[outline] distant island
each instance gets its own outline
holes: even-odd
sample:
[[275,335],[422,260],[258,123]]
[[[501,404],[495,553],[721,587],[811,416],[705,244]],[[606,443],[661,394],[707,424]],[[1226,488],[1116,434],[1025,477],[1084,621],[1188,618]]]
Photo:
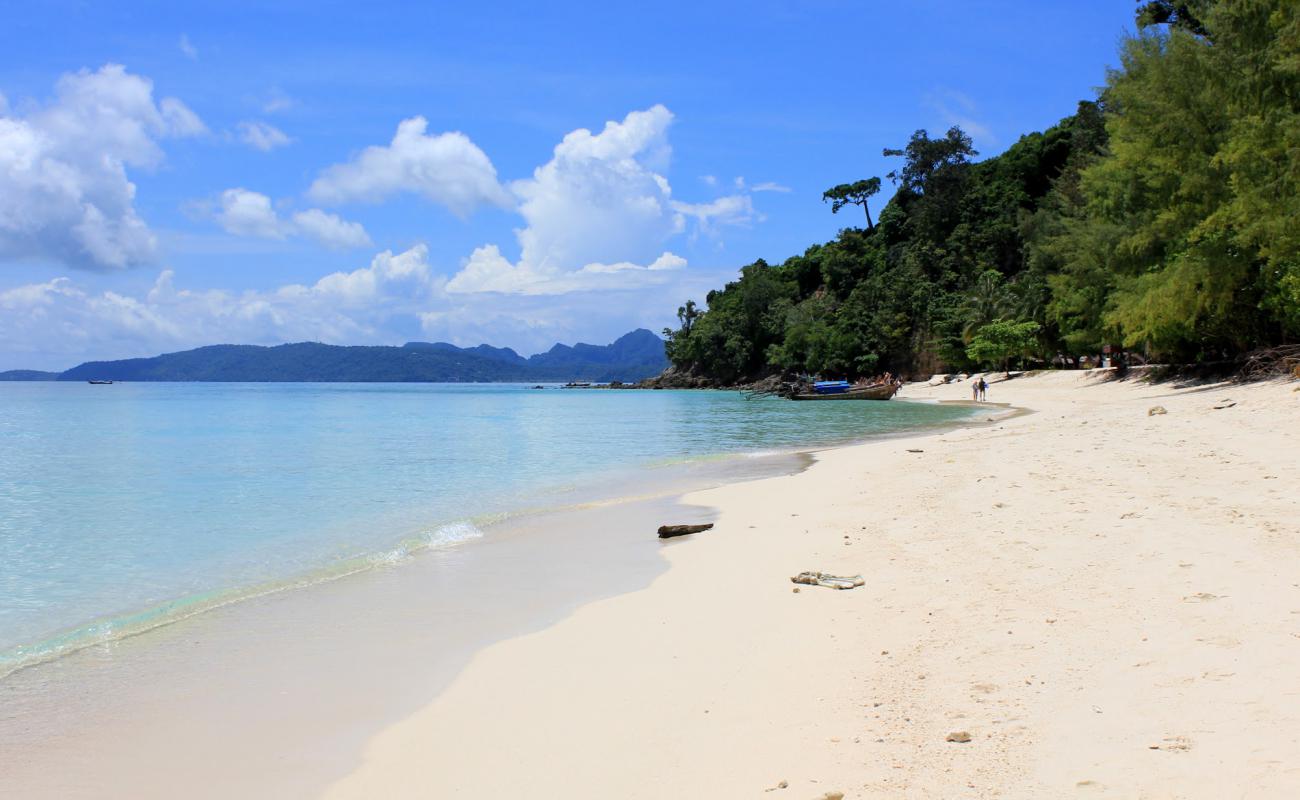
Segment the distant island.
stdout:
[[511,349],[481,345],[466,349],[444,342],[409,342],[402,346],[342,346],[308,342],[268,346],[244,345],[216,345],[146,358],[87,362],[60,373],[31,370],[0,371],[0,381],[79,381],[84,380],[250,382],[445,382],[638,381],[658,374],[668,366],[663,340],[650,331],[638,328],[607,345],[554,345],[549,351],[525,358]]

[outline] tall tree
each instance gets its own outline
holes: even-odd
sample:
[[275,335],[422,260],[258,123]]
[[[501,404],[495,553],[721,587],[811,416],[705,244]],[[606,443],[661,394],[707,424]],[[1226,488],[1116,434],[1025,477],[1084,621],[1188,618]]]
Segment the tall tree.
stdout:
[[824,192],[823,197],[823,202],[832,201],[832,213],[836,213],[845,206],[851,204],[860,205],[865,212],[869,231],[874,231],[875,226],[872,220],[868,206],[868,200],[879,192],[881,185],[881,180],[878,176],[848,184],[840,184]]

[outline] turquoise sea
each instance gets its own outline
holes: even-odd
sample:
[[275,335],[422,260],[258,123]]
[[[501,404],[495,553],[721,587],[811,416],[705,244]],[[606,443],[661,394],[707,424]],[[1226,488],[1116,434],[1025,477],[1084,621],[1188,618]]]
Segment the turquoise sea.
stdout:
[[967,408],[903,402],[794,403],[777,399],[748,399],[736,392],[571,390],[498,384],[164,384],[0,383],[0,676],[24,664],[129,634],[243,598],[401,561],[422,549],[455,546],[492,533],[492,522],[514,514],[656,490],[710,464],[954,422],[973,413]]

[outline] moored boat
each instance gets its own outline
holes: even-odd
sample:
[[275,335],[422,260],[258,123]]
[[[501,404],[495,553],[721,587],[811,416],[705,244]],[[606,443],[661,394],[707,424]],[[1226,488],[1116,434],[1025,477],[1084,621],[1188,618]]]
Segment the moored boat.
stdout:
[[807,392],[791,395],[792,400],[890,400],[899,389],[899,385],[891,382],[860,387],[852,386],[839,391],[829,392]]
[[113,384],[113,380],[92,379],[87,382],[93,385],[109,385]]

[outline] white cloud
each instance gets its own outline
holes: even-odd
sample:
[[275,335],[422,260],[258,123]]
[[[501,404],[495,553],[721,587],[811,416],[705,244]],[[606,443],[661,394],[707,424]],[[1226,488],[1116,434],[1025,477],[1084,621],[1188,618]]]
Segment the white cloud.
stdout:
[[510,197],[498,182],[496,171],[488,157],[464,134],[455,132],[427,135],[427,119],[418,116],[401,121],[389,146],[369,146],[351,161],[326,168],[312,184],[307,194],[318,202],[336,204],[354,201],[378,202],[401,192],[416,193],[445,206],[458,215],[464,216],[483,204],[506,207],[511,204]]
[[668,239],[684,230],[685,218],[673,205],[669,181],[654,169],[666,165],[670,152],[666,132],[674,117],[660,104],[647,110],[631,112],[620,122],[609,121],[599,134],[583,128],[569,133],[555,149],[551,160],[535,170],[532,178],[514,182],[510,188],[520,201],[519,210],[527,224],[516,232],[521,255],[513,264],[492,244],[477,248],[446,288],[452,293],[556,294],[612,287],[617,279],[627,286],[656,282],[667,268],[682,268],[686,261],[664,249]]
[[361,224],[344,220],[338,216],[318,209],[311,209],[295,213],[287,220],[280,217],[268,196],[242,188],[224,190],[220,197],[220,208],[215,215],[217,220],[226,231],[238,236],[275,239],[282,239],[292,236],[307,236],[331,248],[349,248],[369,246],[372,242]]
[[293,107],[297,104],[295,100],[282,90],[275,88],[270,91],[267,99],[262,105],[263,112],[267,114],[276,114],[287,110]]
[[773,192],[788,193],[793,190],[789,187],[772,182],[765,182],[754,185],[750,190],[755,193],[762,192]]
[[147,354],[221,342],[273,343],[312,340],[349,344],[391,338],[385,328],[395,316],[405,316],[417,327],[420,313],[427,310],[442,281],[429,270],[426,247],[420,245],[401,253],[381,252],[365,268],[326,275],[312,285],[287,285],[266,292],[176,289],[174,272],[163,271],[148,292],[139,297],[111,291],[97,293],[76,285],[66,277],[0,292],[0,337],[8,341],[10,353],[47,353],[56,346],[69,360]]
[[753,207],[751,196],[746,194],[724,196],[707,203],[692,204],[674,201],[673,208],[681,214],[696,220],[699,232],[709,234],[716,233],[721,226],[740,226],[745,227],[762,218]]
[[240,188],[224,190],[220,198],[221,209],[217,214],[218,221],[227,232],[240,236],[248,236],[262,238],[285,238],[285,233],[282,224],[268,196]]
[[178,47],[183,54],[190,60],[197,61],[199,57],[199,53],[197,49],[192,43],[187,34],[182,33],[178,41]]
[[24,115],[12,115],[0,104],[0,258],[29,258],[53,260],[75,267],[102,270],[119,269],[154,261],[157,249],[157,239],[134,209],[136,186],[127,178],[127,168],[153,168],[163,160],[159,139],[198,135],[207,129],[197,115],[176,98],[164,98],[155,104],[152,82],[111,63],[94,72],[84,70],[63,75],[56,84],[54,100]]
[[998,144],[998,139],[989,126],[977,118],[978,107],[974,100],[962,93],[951,89],[939,89],[928,94],[925,99],[925,103],[938,114],[944,125],[959,126],[977,142],[994,146]]
[[309,209],[292,215],[292,226],[304,235],[308,235],[325,245],[334,248],[354,248],[372,245],[371,239],[361,224],[344,220],[338,216],[318,209]]
[[266,152],[278,147],[290,144],[292,139],[276,127],[262,121],[241,121],[237,126],[238,135],[241,141],[256,149]]
[[[679,269],[682,261],[669,254],[646,267],[615,263],[605,267],[611,274],[592,274],[580,279],[584,289],[570,294],[448,294],[445,277],[431,266],[427,247],[420,245],[403,252],[381,252],[361,268],[326,275],[311,283],[286,285],[258,292],[184,288],[180,275],[164,270],[150,287],[135,291],[97,291],[64,277],[0,291],[0,368],[64,368],[88,360],[144,356],[215,343],[273,344],[308,340],[339,344],[396,344],[413,339],[445,340],[466,346],[485,342],[529,353],[547,349],[557,341],[605,343],[637,326],[658,330],[672,321],[672,312],[685,297],[701,297],[732,274]],[[625,278],[652,274],[666,280],[630,290]]]

